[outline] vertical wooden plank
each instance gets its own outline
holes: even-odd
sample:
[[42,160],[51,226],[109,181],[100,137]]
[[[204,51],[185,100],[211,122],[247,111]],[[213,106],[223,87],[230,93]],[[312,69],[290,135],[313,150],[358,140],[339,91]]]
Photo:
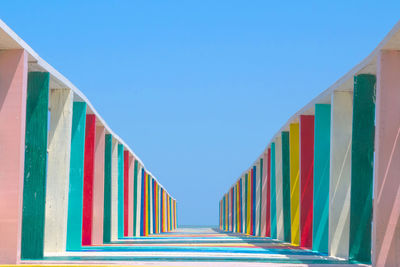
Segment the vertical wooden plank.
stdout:
[[282,138],[280,135],[276,137],[275,142],[275,155],[276,185],[276,209],[277,231],[277,239],[282,240],[284,240],[284,231],[283,204],[283,196],[282,191],[283,187],[282,180],[283,179],[282,174]]
[[242,213],[242,233],[245,234],[247,229],[246,227],[247,205],[247,192],[246,181],[245,176],[242,176]]
[[125,150],[124,153],[124,182],[123,203],[123,213],[124,211],[123,220],[123,229],[124,237],[128,237],[129,221],[129,151]]
[[270,191],[271,191],[270,196],[271,206],[270,204],[271,216],[271,238],[276,239],[277,237],[277,217],[276,196],[276,171],[275,164],[276,166],[275,151],[275,142],[271,143],[271,153],[270,162],[271,166],[270,171],[270,180],[271,178],[270,187]]
[[104,210],[104,173],[105,167],[104,163],[105,155],[105,128],[101,125],[97,125],[96,128],[95,153],[95,167],[94,172],[93,195],[93,216],[92,220],[93,224],[92,231],[92,245],[101,245],[103,242],[103,232]]
[[104,200],[103,235],[103,243],[111,243],[111,214],[112,192],[112,138],[112,134],[105,134],[105,142],[104,165]]
[[124,163],[124,147],[122,144],[118,144],[118,196],[117,200],[118,206],[118,239],[119,239],[123,238],[124,234],[124,170],[125,172]]
[[24,50],[17,49],[13,50],[3,50],[0,54],[0,101],[1,105],[0,114],[0,125],[8,127],[1,127],[1,135],[0,146],[2,151],[7,151],[7,153],[0,153],[0,236],[8,242],[0,242],[0,264],[14,264],[20,259],[21,239],[22,202],[23,188],[25,136],[26,112],[27,79],[28,67],[28,55]]
[[352,127],[352,114],[353,92],[334,92],[331,98],[332,107],[331,122],[331,131],[330,182],[330,188],[329,231],[329,255],[337,257],[341,257],[347,259],[349,254],[349,231],[350,209],[351,168],[351,149]]
[[399,142],[400,130],[400,91],[398,90],[400,83],[398,72],[400,68],[400,51],[381,51],[378,59],[376,112],[376,134],[375,143],[376,147],[375,162],[375,174],[373,220],[374,233],[373,244],[373,266],[400,266],[400,178],[400,147]]
[[254,235],[256,234],[256,213],[257,215],[256,206],[256,168],[254,165],[252,169],[251,168],[252,174],[251,172],[252,182],[252,229],[251,234]]
[[271,190],[271,149],[270,146],[267,150],[267,160],[266,158],[267,164],[267,192],[266,199],[267,197],[266,204],[266,231],[265,235],[268,237],[271,237]]
[[158,228],[158,223],[159,225],[158,218],[159,220],[158,215],[158,185],[156,181],[154,181],[154,214],[154,233],[158,234],[159,233]]
[[260,163],[259,160],[256,164],[255,168],[254,168],[256,182],[255,180],[256,187],[255,185],[255,228],[254,235],[259,236],[260,236],[260,222],[261,216],[260,218],[261,204],[261,184],[260,167]]
[[236,211],[235,213],[236,209],[236,190],[235,185],[233,185],[231,191],[232,189],[232,231],[235,232],[236,232]]
[[138,160],[135,159],[134,166],[133,194],[133,236],[138,236],[138,224],[139,220],[138,205],[139,201],[138,194],[139,193],[138,191],[139,185],[138,187],[139,177],[139,165]]
[[153,197],[153,177],[149,176],[149,179],[148,184],[149,182],[148,193],[149,197],[148,201],[149,221],[148,220],[149,233],[150,235],[153,234]]
[[111,176],[112,174],[111,181],[111,201],[112,199],[111,208],[111,241],[118,241],[118,232],[119,228],[118,219],[119,206],[118,204],[119,194],[118,189],[119,191],[119,172],[118,145],[118,141],[114,138],[112,138],[112,148]]
[[83,209],[82,232],[82,245],[92,245],[93,207],[93,186],[94,180],[95,148],[96,126],[96,116],[92,114],[88,114],[86,117],[85,145],[84,168],[83,200]]
[[67,218],[68,220],[68,200],[71,144],[72,117],[73,107],[73,92],[69,89],[50,90],[50,126],[48,140],[48,155],[47,170],[46,193],[45,222],[45,234],[44,253],[50,252],[53,253],[60,253],[66,251]]
[[267,165],[268,165],[267,151],[263,153],[262,164],[262,170],[263,168],[262,177],[262,186],[261,193],[262,197],[261,210],[261,236],[265,237],[266,236],[267,226],[267,185],[268,181],[267,177],[268,169]]
[[72,126],[71,135],[71,149],[69,186],[68,207],[67,236],[66,250],[80,250],[82,246],[83,199],[84,162],[85,148],[86,109],[86,102],[74,102],[73,105]]
[[299,155],[299,123],[290,123],[289,139],[290,147],[289,151],[290,155],[290,193],[291,197],[290,199],[291,221],[291,240],[292,244],[296,245],[300,245],[300,188]]
[[237,193],[236,197],[237,213],[237,222],[236,220],[237,226],[237,232],[240,233],[241,231],[241,220],[240,222],[241,216],[241,207],[240,202],[241,204],[240,191],[240,180],[236,183]]
[[353,260],[369,263],[371,259],[372,203],[373,170],[374,150],[374,139],[375,127],[374,123],[375,117],[375,88],[376,76],[368,74],[361,74],[354,77],[353,117],[352,127],[351,182],[350,225],[350,240],[349,257]]
[[291,222],[290,199],[290,162],[289,139],[289,132],[283,130],[281,134],[282,142],[282,199],[283,215],[284,241],[291,243]]
[[146,236],[146,223],[147,225],[146,216],[147,211],[146,206],[146,189],[147,183],[146,181],[147,175],[144,169],[142,171],[142,208],[141,231],[141,236]]
[[313,204],[313,237],[312,246],[313,250],[325,253],[328,253],[329,217],[329,187],[330,179],[329,175],[330,151],[330,136],[331,114],[331,104],[315,104],[314,147],[314,167]]
[[29,72],[28,79],[26,110],[25,160],[23,200],[22,221],[21,252],[21,259],[39,259],[43,257],[44,241],[45,205],[46,175],[47,147],[48,104],[49,92],[49,73],[39,72]]
[[308,248],[312,248],[312,233],[313,211],[313,171],[314,137],[314,115],[300,115],[300,188],[301,192],[300,209],[300,246]]
[[134,186],[134,161],[133,155],[129,154],[129,188],[128,193],[129,191],[128,200],[128,208],[129,206],[128,213],[128,236],[131,237],[133,236],[133,231],[134,211],[134,192],[133,194]]
[[251,197],[251,173],[249,170],[246,175],[246,179],[247,195],[247,204],[246,202],[247,208],[247,216],[246,221],[247,223],[246,232],[249,236],[251,233],[251,202],[252,204]]
[[263,157],[259,159],[259,183],[258,187],[259,197],[259,210],[258,215],[259,213],[258,223],[259,221],[258,234],[260,236],[264,236],[264,234],[262,232],[262,228],[263,222],[266,220],[263,220],[262,216],[263,204],[262,206],[263,198],[263,171],[264,173],[263,166]]
[[152,202],[151,197],[152,199],[151,189],[152,179],[151,175],[148,174],[147,183],[147,199],[146,203],[147,211],[147,219],[146,217],[147,222],[147,226],[146,231],[147,235],[150,235],[152,232],[152,211],[151,206]]

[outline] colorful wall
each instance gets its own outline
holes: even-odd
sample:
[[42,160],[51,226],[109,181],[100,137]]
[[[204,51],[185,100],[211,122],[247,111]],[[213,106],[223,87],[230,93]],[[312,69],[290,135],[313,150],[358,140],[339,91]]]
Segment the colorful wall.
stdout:
[[24,259],[37,260],[47,255],[60,255],[68,251],[79,251],[82,247],[103,245],[127,238],[144,237],[158,233],[173,231],[176,227],[176,201],[145,166],[141,160],[123,140],[111,130],[86,98],[76,87],[41,58],[8,27],[0,21],[0,213],[0,263],[17,263]]
[[333,256],[365,263],[371,263],[375,266],[400,266],[400,88],[400,23],[398,23],[371,54],[330,87],[293,115],[274,136],[254,162],[241,174],[233,185],[223,196],[220,202],[220,230],[276,239]]

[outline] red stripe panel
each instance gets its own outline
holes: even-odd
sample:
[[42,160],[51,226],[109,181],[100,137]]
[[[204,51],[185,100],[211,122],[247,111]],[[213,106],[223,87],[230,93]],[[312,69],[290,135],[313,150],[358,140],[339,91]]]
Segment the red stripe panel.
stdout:
[[84,167],[84,174],[83,197],[83,207],[82,230],[82,245],[92,245],[92,238],[93,198],[94,169],[95,138],[96,132],[96,117],[93,113],[86,116],[85,144]]
[[124,237],[128,236],[129,224],[129,151],[124,151]]
[[300,213],[300,231],[301,235],[300,246],[308,248],[312,248],[312,234],[313,212],[313,165],[314,143],[314,115],[301,115],[300,118],[300,183],[301,192]]

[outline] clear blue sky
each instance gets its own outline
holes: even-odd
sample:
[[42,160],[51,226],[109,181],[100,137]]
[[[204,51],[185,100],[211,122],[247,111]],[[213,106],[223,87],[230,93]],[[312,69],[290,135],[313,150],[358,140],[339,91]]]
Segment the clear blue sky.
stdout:
[[370,53],[377,44],[400,18],[400,1],[224,1],[220,0],[182,1],[52,1],[48,0],[30,1],[1,0],[0,17],[42,57],[72,81],[90,100],[112,128],[133,148],[149,169],[178,201],[178,220],[181,225],[216,225],[218,221],[218,202],[221,196],[262,151],[272,136],[290,116],[329,86]]

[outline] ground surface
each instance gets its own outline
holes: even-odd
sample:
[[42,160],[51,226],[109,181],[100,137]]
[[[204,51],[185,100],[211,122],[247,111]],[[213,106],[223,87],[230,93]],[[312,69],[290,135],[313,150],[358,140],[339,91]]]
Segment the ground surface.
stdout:
[[83,251],[69,252],[64,255],[54,255],[45,257],[45,261],[26,261],[22,264],[70,264],[79,265],[94,264],[148,266],[310,266],[357,266],[345,261],[332,258],[325,255],[296,247],[268,238],[258,238],[223,232],[210,228],[189,228],[180,228],[174,232],[162,234],[144,238],[127,238],[120,242],[107,245],[92,247],[85,247]]

